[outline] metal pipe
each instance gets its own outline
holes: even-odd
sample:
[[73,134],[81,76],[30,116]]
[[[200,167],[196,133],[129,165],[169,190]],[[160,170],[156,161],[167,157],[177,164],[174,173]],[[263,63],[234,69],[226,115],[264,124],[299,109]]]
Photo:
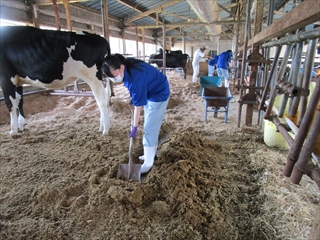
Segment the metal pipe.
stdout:
[[[240,87],[243,83],[244,78],[246,69],[246,58],[248,54],[247,53],[248,37],[248,33],[250,26],[250,14],[251,4],[252,0],[248,0],[247,2],[246,11],[246,21],[245,25],[244,44],[244,48],[242,54],[242,62],[240,85]],[[241,120],[242,104],[239,105],[238,114],[238,127],[240,127]],[[243,95],[243,91],[244,90],[240,89],[240,94],[239,98],[242,99]]]
[[274,61],[271,67],[270,73],[269,73],[267,81],[262,94],[260,103],[259,108],[259,110],[263,110],[266,98],[269,91],[272,79],[276,71],[278,64],[279,57],[282,47],[283,46],[276,46],[276,50],[275,54]]
[[320,29],[319,27],[308,31],[304,31],[294,35],[290,35],[279,39],[262,44],[262,47],[269,47],[281,45],[284,45],[297,42],[301,42],[301,41],[310,39],[319,38],[320,34]]
[[[289,116],[292,118],[294,118],[298,110],[299,105],[300,101],[300,96],[295,96],[292,101],[291,106],[289,110]],[[300,60],[299,68],[298,70],[300,71],[297,71],[295,76],[299,76],[297,78],[296,85],[298,88],[302,88],[303,74],[303,67],[302,69],[302,73],[300,73],[301,59]],[[304,42],[300,43],[298,44],[304,45]]]
[[[294,87],[298,81],[296,76],[300,75],[299,74],[300,67],[301,63],[301,61],[303,46],[300,41],[295,46],[294,50],[294,54],[293,61],[291,67],[291,69],[287,83],[288,81],[289,85],[291,82]],[[285,93],[282,100],[279,110],[278,116],[281,118],[283,117],[289,98],[289,94],[287,93]],[[292,101],[290,101],[289,104],[289,112],[290,110],[292,105]],[[294,96],[299,95],[301,94],[292,94]]]
[[271,115],[273,104],[274,106],[275,99],[278,93],[278,90],[276,86],[274,86],[270,94],[270,96],[269,103],[264,115],[264,119],[269,119],[267,118]]
[[[293,53],[294,57],[293,58],[293,64],[291,65],[291,69],[287,83],[292,83],[294,82],[293,78],[295,77],[295,74],[299,74],[296,71],[297,67],[297,63],[300,55],[300,60],[301,62],[301,53],[302,49],[301,46],[297,47],[299,46],[295,45]],[[285,93],[282,99],[278,114],[279,117],[282,118],[287,104],[289,98],[289,94],[287,93]],[[300,54],[299,53],[300,50]],[[298,31],[297,32],[298,34]],[[298,69],[299,71],[299,68]]]
[[[267,86],[264,88],[258,110],[262,110],[264,106],[264,104],[266,97],[267,92],[269,91],[270,83],[269,77],[272,76],[273,76],[274,70],[273,64],[272,67],[268,77],[268,70],[269,64],[265,63],[264,66],[264,73],[262,86]],[[271,25],[273,21],[274,9],[275,4],[275,0],[270,0],[269,4],[268,17],[267,22],[267,26],[269,26]],[[266,60],[270,60],[270,48],[268,47],[266,47],[264,53],[264,57]],[[278,54],[279,46],[277,46],[276,49],[275,57],[276,61],[276,65],[275,68],[277,66],[280,52],[279,52]],[[281,51],[282,46],[280,46],[280,50]],[[260,113],[259,116],[260,118]]]
[[283,174],[288,177],[290,177],[293,170],[295,164],[299,156],[300,152],[309,130],[313,117],[314,110],[316,109],[320,99],[320,81],[317,81],[315,88],[311,97],[309,103],[306,113],[303,118],[299,130],[296,135],[294,143],[290,150],[290,151],[287,157],[287,161],[283,171]]
[[[287,45],[287,47],[283,58],[281,64],[280,68],[278,72],[277,78],[277,82],[279,82],[281,81],[284,74],[285,68],[286,68],[290,53],[292,49],[292,43],[291,45]],[[271,82],[270,84],[272,89],[270,95],[269,104],[267,108],[265,113],[264,118],[268,118],[268,116],[270,116],[272,110],[273,104],[274,106],[275,99],[278,93],[277,85],[275,83]],[[271,80],[272,82],[273,77],[272,75]]]
[[[319,40],[315,39],[312,39],[309,41],[307,54],[305,63],[304,64],[304,76],[302,86],[302,88],[307,89],[309,89],[310,83],[311,82],[312,70],[314,63],[315,54],[316,50],[317,42]],[[306,111],[307,103],[307,96],[302,96],[300,99],[299,113],[298,118],[297,125],[299,126],[303,119]]]
[[[282,79],[286,68],[290,53],[292,49],[292,45],[287,45],[286,51],[282,60],[280,68],[278,72],[277,78],[276,83],[270,82],[272,83],[270,84],[272,89],[270,94],[271,94],[269,101],[269,104],[267,108],[265,113],[264,118],[268,118],[270,115],[272,110],[273,104],[274,106],[275,99],[278,93],[277,84],[275,84],[279,82],[281,82]],[[273,80],[273,76],[271,79],[271,81]]]
[[[299,88],[292,84],[285,81],[286,80],[282,80],[278,82],[277,81],[277,86],[283,91],[288,95],[289,94],[293,96],[307,96],[309,95],[309,91],[307,88],[307,90]],[[278,114],[279,117],[284,117],[279,115],[281,114]]]
[[267,26],[271,25],[273,21],[274,10],[275,6],[275,0],[270,0],[269,6],[268,17],[267,22]]
[[291,70],[292,75],[289,82],[295,85],[297,85],[299,72],[300,70],[301,62],[303,47],[303,42],[297,42],[295,46],[296,46],[295,56],[294,57],[292,66],[293,70],[292,72]]
[[311,155],[314,149],[320,135],[320,109],[317,109],[317,112],[315,118],[311,127],[309,131],[309,133],[298,159],[297,163],[295,164],[294,171],[290,179],[292,183],[299,184],[303,174],[307,174],[310,178],[316,181],[320,189],[320,171],[319,167],[315,167],[318,166],[314,164],[309,162],[311,158],[312,155]]
[[290,54],[291,50],[292,52],[293,44],[290,45],[287,45],[287,47],[281,63],[281,64],[276,80],[276,82],[281,81],[284,75],[284,73],[286,69]]

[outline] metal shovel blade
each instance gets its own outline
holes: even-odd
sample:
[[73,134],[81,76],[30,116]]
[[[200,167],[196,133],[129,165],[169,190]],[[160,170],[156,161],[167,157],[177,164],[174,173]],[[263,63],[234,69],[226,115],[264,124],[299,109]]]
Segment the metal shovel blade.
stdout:
[[131,136],[130,140],[129,153],[129,163],[127,164],[120,164],[118,168],[117,178],[122,178],[127,180],[131,179],[135,181],[140,181],[141,175],[141,168],[142,164],[133,164],[133,139]]

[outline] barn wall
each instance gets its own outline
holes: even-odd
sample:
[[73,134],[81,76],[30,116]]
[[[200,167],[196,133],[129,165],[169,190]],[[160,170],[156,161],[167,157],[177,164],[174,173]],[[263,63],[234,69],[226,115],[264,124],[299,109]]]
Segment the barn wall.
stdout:
[[[194,57],[193,56],[194,51],[204,45],[207,48],[206,53],[208,53],[210,49],[218,52],[218,54],[229,49],[232,49],[232,41],[231,39],[229,40],[221,40],[217,42],[213,41],[202,41],[187,43],[185,53],[189,55],[190,57]],[[176,43],[175,43],[173,48],[172,46],[172,50],[183,50],[184,49],[182,43]],[[205,61],[205,59],[201,60],[204,61]]]
[[[93,11],[71,4],[70,3],[70,8],[72,28],[73,31],[86,31],[103,35],[102,24],[102,18],[100,13]],[[14,2],[7,0],[2,0],[0,3],[0,15],[2,19],[22,22],[32,26],[33,23],[32,14],[30,6],[23,3]],[[56,23],[53,5],[45,5],[41,6],[37,6],[38,19],[40,26],[44,26],[56,28]],[[120,38],[122,38],[122,34],[121,23],[117,20],[109,17],[108,21],[109,25],[110,36]],[[65,9],[62,5],[58,5],[59,10],[60,24],[62,29],[67,29],[67,26]],[[135,29],[125,29],[124,34],[124,38],[130,40],[136,40],[136,33]],[[154,39],[152,36],[153,32],[147,29],[145,31],[145,43],[154,44]],[[138,32],[139,39],[140,41],[142,36],[140,29]]]

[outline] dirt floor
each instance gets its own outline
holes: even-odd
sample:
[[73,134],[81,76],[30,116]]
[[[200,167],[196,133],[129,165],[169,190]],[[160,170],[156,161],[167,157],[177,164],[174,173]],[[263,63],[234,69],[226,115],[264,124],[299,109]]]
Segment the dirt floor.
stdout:
[[[31,95],[25,98],[25,107],[27,124],[25,131],[21,135],[14,137],[9,135],[10,128],[9,119],[4,103],[0,101],[0,165],[0,239],[122,239],[171,239],[304,239],[308,237],[320,195],[315,183],[304,175],[300,185],[293,185],[282,173],[288,150],[268,147],[264,142],[262,130],[247,132],[237,127],[239,103],[230,102],[228,122],[223,124],[224,113],[219,113],[216,119],[211,112],[208,117],[208,122],[204,122],[204,103],[199,94],[199,84],[192,83],[190,75],[185,79],[173,71],[168,73],[171,86],[171,97],[161,130],[157,159],[150,173],[142,177],[142,182],[126,181],[116,178],[119,163],[128,163],[129,134],[131,113],[128,103],[130,99],[127,89],[120,85],[115,86],[115,92],[110,109],[112,126],[108,135],[98,133],[100,113],[93,97],[57,96],[46,94]],[[142,130],[143,116],[141,116],[139,135],[134,144],[134,162],[140,163],[138,158],[142,153]],[[253,122],[256,129],[258,114],[255,110]],[[246,113],[245,108],[242,112],[241,124],[243,126]],[[235,92],[234,96],[237,101],[238,96]]]

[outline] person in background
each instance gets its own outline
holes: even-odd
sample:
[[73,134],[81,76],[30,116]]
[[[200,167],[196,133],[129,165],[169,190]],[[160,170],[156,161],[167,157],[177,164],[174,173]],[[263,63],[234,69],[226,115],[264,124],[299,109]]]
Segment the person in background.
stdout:
[[134,106],[134,112],[133,123],[129,137],[137,138],[137,134],[141,108],[144,107],[144,123],[143,128],[144,132],[143,136],[144,162],[141,167],[141,174],[149,172],[153,165],[157,149],[157,146],[160,129],[168,103],[170,94],[170,87],[166,76],[154,67],[144,61],[132,58],[125,58],[119,54],[114,54],[106,57],[102,66],[102,71],[112,82],[121,83],[128,89]]
[[216,70],[216,65],[218,60],[218,56],[216,55],[215,55],[211,57],[208,62],[208,76],[213,76],[214,74],[215,68]]
[[226,50],[228,51],[222,52],[219,56],[219,58],[217,62],[217,72],[220,77],[224,78],[224,83],[225,87],[229,87],[229,71],[228,73],[229,64],[231,61],[232,55],[232,51],[230,50]]
[[204,46],[199,49],[197,49],[194,53],[192,64],[193,68],[193,76],[192,80],[193,82],[197,82],[197,78],[199,73],[199,66],[200,58],[208,57],[209,58],[210,56],[206,54],[205,53],[206,48]]

